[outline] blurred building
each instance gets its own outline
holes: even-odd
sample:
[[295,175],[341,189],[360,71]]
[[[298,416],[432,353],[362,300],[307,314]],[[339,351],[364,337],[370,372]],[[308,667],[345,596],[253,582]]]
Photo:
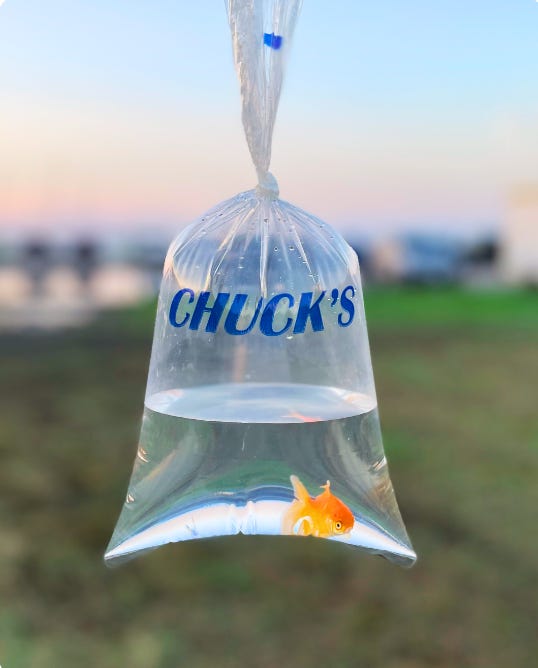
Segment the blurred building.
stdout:
[[382,240],[374,244],[370,258],[372,280],[385,282],[432,284],[456,282],[461,279],[464,257],[464,247],[461,242],[441,236],[430,235],[425,233],[409,233]]
[[538,285],[538,184],[517,187],[510,196],[509,206],[501,234],[500,261],[500,269],[502,277],[506,282],[533,285]]

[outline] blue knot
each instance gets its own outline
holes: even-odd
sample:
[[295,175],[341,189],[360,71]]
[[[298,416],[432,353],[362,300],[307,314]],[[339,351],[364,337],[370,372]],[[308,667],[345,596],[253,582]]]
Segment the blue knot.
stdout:
[[280,49],[282,45],[282,35],[276,35],[273,33],[264,33],[264,45],[265,45],[276,50]]

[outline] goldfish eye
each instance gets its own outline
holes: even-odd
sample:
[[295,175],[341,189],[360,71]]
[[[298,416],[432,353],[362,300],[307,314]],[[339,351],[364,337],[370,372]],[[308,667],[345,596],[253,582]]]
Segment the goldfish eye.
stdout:
[[342,522],[338,521],[335,523],[335,527],[336,531],[340,531],[342,528]]

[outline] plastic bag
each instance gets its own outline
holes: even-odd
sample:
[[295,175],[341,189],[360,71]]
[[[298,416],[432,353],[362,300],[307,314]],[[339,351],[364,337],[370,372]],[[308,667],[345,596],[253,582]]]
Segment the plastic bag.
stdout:
[[277,182],[269,172],[272,132],[281,89],[284,66],[301,2],[297,0],[228,0],[228,12],[241,88],[245,133],[258,177],[258,186],[218,205],[182,232],[171,245],[166,259],[158,305],[140,441],[126,501],[104,559],[113,562],[168,542],[235,534],[284,534],[321,537],[356,545],[408,566],[416,559],[398,511],[383,452],[357,256],[338,233],[317,218],[278,198]]

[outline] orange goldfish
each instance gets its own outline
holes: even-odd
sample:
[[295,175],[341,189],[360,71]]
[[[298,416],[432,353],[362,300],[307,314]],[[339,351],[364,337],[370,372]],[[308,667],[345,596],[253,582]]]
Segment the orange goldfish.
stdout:
[[297,476],[291,474],[290,479],[294,489],[295,499],[285,513],[282,524],[282,533],[325,538],[349,533],[354,526],[354,516],[348,507],[330,491],[330,480],[322,486],[323,492],[315,498],[310,497],[309,493]]

